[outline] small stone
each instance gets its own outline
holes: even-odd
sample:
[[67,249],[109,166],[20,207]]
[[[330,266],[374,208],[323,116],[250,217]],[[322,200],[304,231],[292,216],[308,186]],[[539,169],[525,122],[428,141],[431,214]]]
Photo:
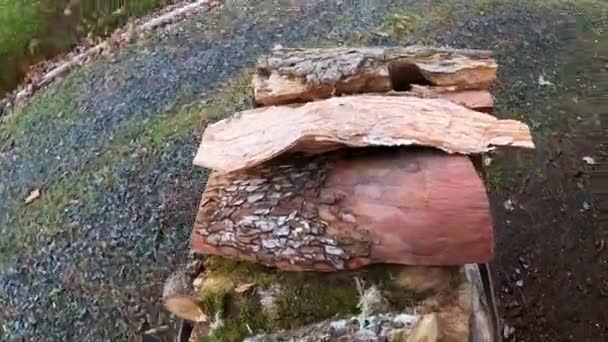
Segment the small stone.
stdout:
[[242,205],[245,201],[245,199],[239,199],[235,201],[231,204],[237,206],[238,206]]
[[516,281],[515,285],[518,287],[522,288],[524,286],[524,282],[523,280],[520,280]]
[[581,159],[586,163],[590,165],[592,165],[596,164],[596,163],[595,159],[589,156],[586,156]]

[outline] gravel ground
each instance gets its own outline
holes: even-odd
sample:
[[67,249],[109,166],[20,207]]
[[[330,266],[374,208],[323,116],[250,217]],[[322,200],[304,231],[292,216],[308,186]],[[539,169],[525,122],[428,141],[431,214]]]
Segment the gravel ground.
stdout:
[[[596,57],[602,50],[592,40],[604,33],[607,25],[569,10],[548,10],[514,4],[496,5],[491,0],[456,3],[396,2],[389,4],[370,1],[355,5],[344,1],[302,2],[292,7],[268,1],[229,1],[221,12],[203,15],[164,30],[114,56],[85,67],[41,92],[17,119],[7,122],[0,133],[0,228],[0,254],[8,259],[0,276],[0,340],[65,341],[75,340],[98,341],[130,340],[148,328],[172,322],[160,308],[158,297],[165,277],[182,261],[197,204],[205,179],[205,171],[192,168],[191,163],[201,130],[195,125],[170,134],[153,146],[136,135],[150,125],[168,120],[186,104],[208,101],[217,89],[225,87],[229,78],[240,78],[260,54],[276,44],[302,46],[349,44],[407,44],[415,42],[496,50],[500,68],[500,81],[495,90],[498,113],[524,120],[533,127],[538,148],[534,154],[496,155],[488,177],[497,224],[497,289],[501,294],[501,311],[515,331],[508,338],[529,341],[552,341],[572,334],[571,341],[606,340],[606,326],[594,327],[607,319],[597,306],[600,300],[576,289],[579,284],[544,280],[546,275],[557,277],[569,272],[583,282],[586,273],[603,271],[596,259],[586,267],[575,267],[571,260],[584,259],[585,251],[575,246],[563,253],[559,235],[554,238],[548,232],[566,230],[569,224],[583,228],[571,238],[576,241],[597,236],[591,211],[578,211],[588,196],[586,175],[573,180],[569,172],[554,171],[549,161],[558,153],[567,165],[580,164],[582,154],[595,153],[585,137],[567,140],[568,134],[594,126],[593,120],[587,120],[598,108],[589,105],[573,114],[565,102],[593,97]],[[537,194],[546,187],[563,189],[558,202],[539,201]],[[33,188],[43,188],[42,197],[27,207],[22,201]],[[543,289],[568,290],[557,302],[542,295]],[[405,30],[395,24],[395,13],[409,16]],[[531,216],[523,207],[547,210],[547,216]],[[502,204],[508,200],[523,204],[510,211]],[[566,214],[548,209],[569,202]],[[563,299],[569,297],[579,304],[574,310]],[[595,51],[580,55],[587,64],[576,63],[580,51]],[[543,223],[560,218],[560,222],[550,227]],[[247,100],[232,108],[249,107]],[[551,262],[556,254],[566,262]],[[519,315],[511,316],[511,308],[519,308]],[[549,318],[539,322],[538,315]]]

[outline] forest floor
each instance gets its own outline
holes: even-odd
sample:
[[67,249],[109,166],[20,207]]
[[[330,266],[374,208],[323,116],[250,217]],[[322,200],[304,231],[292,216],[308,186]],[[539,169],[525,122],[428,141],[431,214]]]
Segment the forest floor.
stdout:
[[[608,5],[601,1],[520,1],[510,0],[434,1],[346,2],[345,1],[235,1],[160,31],[107,57],[85,66],[37,93],[29,105],[9,116],[0,128],[0,340],[61,341],[77,340],[100,341],[133,339],[151,327],[172,323],[158,301],[164,279],[184,259],[191,227],[207,173],[191,164],[205,122],[252,106],[249,74],[256,58],[277,44],[294,47],[427,44],[494,50],[499,66],[499,80],[494,89],[497,116],[522,120],[531,126],[537,150],[494,155],[487,176],[497,234],[495,284],[508,341],[608,341],[608,249],[604,248],[607,235],[599,221],[600,202],[593,192],[593,176],[608,153],[598,139],[608,123],[602,122],[608,82]],[[41,195],[27,205],[25,199],[36,189]]]

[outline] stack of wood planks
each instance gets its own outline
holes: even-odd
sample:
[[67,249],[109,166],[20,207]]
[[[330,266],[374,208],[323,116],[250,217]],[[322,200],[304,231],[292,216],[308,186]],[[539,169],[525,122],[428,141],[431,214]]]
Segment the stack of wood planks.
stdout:
[[389,264],[431,266],[457,266],[489,262],[493,259],[494,243],[492,222],[486,190],[479,174],[478,156],[495,148],[507,147],[534,148],[528,126],[515,120],[502,120],[492,116],[493,100],[489,90],[496,78],[497,66],[489,51],[415,47],[401,48],[274,49],[259,61],[253,80],[254,99],[257,107],[208,126],[193,164],[213,170],[203,195],[191,238],[192,251],[262,264],[286,271],[357,271],[371,264]]

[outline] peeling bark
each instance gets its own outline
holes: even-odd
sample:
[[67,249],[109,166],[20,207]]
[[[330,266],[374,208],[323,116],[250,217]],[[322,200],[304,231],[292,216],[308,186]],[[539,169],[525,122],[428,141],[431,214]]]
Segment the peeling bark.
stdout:
[[272,159],[284,153],[298,151],[316,154],[347,147],[421,145],[435,147],[449,153],[473,154],[485,152],[496,146],[534,147],[528,126],[516,120],[500,120],[490,115],[471,110],[444,99],[424,99],[407,96],[385,96],[360,95],[326,99],[297,106],[276,106],[259,108],[238,113],[233,117],[218,122],[207,127],[193,164],[227,172],[248,168]]
[[254,100],[259,105],[266,106],[299,102],[304,102],[327,98],[334,95],[408,90],[412,84],[444,86],[452,86],[458,89],[487,89],[495,81],[497,66],[489,51],[410,46],[412,47],[394,47],[314,49],[276,49],[258,61],[257,72],[254,78]]
[[477,175],[471,162],[466,156],[450,155],[431,150],[371,151],[358,150],[350,152],[344,151],[308,158],[297,156],[281,159],[244,171],[226,174],[217,172],[212,173],[202,198],[192,237],[192,247],[194,251],[256,262],[286,270],[307,270],[330,271],[359,268],[371,263],[392,263],[416,265],[456,265],[473,262],[488,262],[493,256],[493,235],[487,197],[482,183]]

